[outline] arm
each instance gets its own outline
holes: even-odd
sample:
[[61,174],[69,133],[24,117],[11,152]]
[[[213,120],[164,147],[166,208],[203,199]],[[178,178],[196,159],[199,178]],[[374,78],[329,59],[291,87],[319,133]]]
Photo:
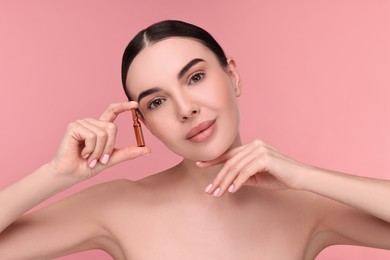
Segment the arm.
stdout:
[[390,181],[357,176],[321,169],[315,168],[310,168],[303,173],[304,177],[300,182],[301,189],[315,193],[343,203],[365,212],[371,215],[390,223],[390,208],[385,205],[390,204]]
[[0,232],[1,232],[16,219],[32,208],[53,195],[77,183],[76,179],[66,176],[56,176],[54,168],[52,164],[45,164],[34,172],[8,187],[0,191],[0,204],[2,208],[2,212],[0,216]]
[[[322,220],[320,224],[319,230],[322,235],[323,243],[330,245],[341,244],[345,244],[375,247],[385,249],[390,249],[390,242],[388,238],[390,233],[390,211],[388,207],[390,195],[390,181],[357,176],[316,168],[309,168],[305,174],[305,178],[301,181],[302,189],[308,191],[318,194],[331,200],[320,202],[319,212],[321,212]],[[333,200],[342,203],[332,203]]]
[[6,228],[0,235],[0,251],[1,259],[50,259],[76,252],[92,249],[104,249],[111,253],[115,253],[115,249],[105,247],[113,243],[110,235],[104,227],[104,212],[110,211],[110,205],[105,199],[110,196],[106,190],[110,189],[111,183],[107,183],[91,187],[53,204],[23,216],[19,218]]
[[235,192],[243,185],[252,185],[264,188],[305,190],[332,200],[321,200],[318,206],[320,225],[319,229],[324,244],[351,244],[385,248],[390,249],[390,242],[387,238],[390,233],[390,208],[382,206],[390,203],[390,181],[355,176],[322,169],[303,164],[283,155],[258,139],[251,143],[231,150],[212,161],[197,163],[199,167],[209,167],[216,164],[225,163],[207,192],[217,197],[223,196],[225,192]]
[[[61,191],[77,183],[94,176],[103,170],[125,160],[131,159],[151,151],[147,148],[129,147],[119,149],[114,148],[116,132],[116,126],[112,123],[119,114],[137,107],[137,103],[125,102],[111,105],[103,114],[99,120],[91,119],[79,120],[70,124],[66,132],[56,155],[54,159],[34,172],[12,185],[0,191],[0,203],[1,207],[0,222],[0,255],[10,255],[14,258],[20,258],[21,254],[29,255],[30,259],[36,256],[42,257],[39,252],[50,252],[54,254],[55,248],[62,248],[67,244],[71,243],[72,237],[70,232],[75,229],[80,230],[79,237],[84,240],[96,231],[95,235],[99,233],[98,225],[93,223],[95,215],[91,213],[88,223],[82,223],[85,219],[75,217],[68,219],[67,212],[76,212],[80,204],[74,198],[72,203],[61,202],[58,206],[51,206],[47,209],[41,210],[36,213],[20,217],[26,212],[44,200]],[[36,237],[45,240],[56,234],[60,237],[53,243],[41,243],[39,247],[26,247],[32,251],[25,250],[26,245],[37,243]],[[66,220],[70,225],[66,228],[61,224]],[[73,241],[73,248],[80,246],[77,242]],[[88,212],[94,212],[91,208]],[[92,207],[93,203],[87,206]]]

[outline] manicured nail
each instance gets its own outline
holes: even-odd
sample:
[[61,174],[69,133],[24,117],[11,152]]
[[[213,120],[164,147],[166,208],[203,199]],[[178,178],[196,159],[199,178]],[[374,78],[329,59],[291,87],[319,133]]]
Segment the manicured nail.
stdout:
[[92,168],[94,168],[96,166],[97,162],[97,160],[96,159],[92,160],[89,164],[89,167]]
[[220,189],[221,188],[217,188],[214,192],[213,195],[216,197],[219,195]]
[[213,185],[211,184],[210,184],[206,187],[205,192],[207,192],[208,193],[211,189]]
[[230,186],[228,190],[231,194],[232,193],[234,189],[234,184],[230,185]]
[[109,160],[110,157],[109,154],[104,154],[101,160],[100,160],[102,164],[107,164]]

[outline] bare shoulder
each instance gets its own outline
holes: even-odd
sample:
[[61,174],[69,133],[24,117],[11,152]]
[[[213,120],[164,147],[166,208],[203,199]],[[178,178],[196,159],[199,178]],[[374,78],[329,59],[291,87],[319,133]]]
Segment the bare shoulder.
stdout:
[[91,203],[95,204],[103,210],[108,210],[105,214],[110,214],[115,207],[123,209],[134,210],[151,200],[155,200],[162,197],[155,194],[163,194],[173,186],[170,175],[171,175],[169,170],[159,173],[157,173],[136,181],[127,179],[118,179],[95,185],[88,188],[80,192],[80,194],[76,195],[81,200],[85,199]]
[[[115,201],[120,202],[119,198],[127,194],[128,187],[132,185],[131,181],[117,180],[92,186],[43,208],[34,211],[21,217],[9,226],[2,233],[0,237],[0,251],[2,255],[2,259],[36,259],[40,258],[50,259],[73,252],[99,248],[103,249],[113,255],[113,256],[121,256],[120,250],[105,227],[108,219],[112,221],[112,216],[108,216],[111,209],[115,209]],[[23,245],[23,250],[19,250],[21,245]],[[120,257],[114,259],[124,259]]]
[[97,202],[98,205],[103,206],[107,202],[111,202],[116,200],[122,197],[131,190],[134,190],[130,188],[136,185],[133,181],[125,179],[117,179],[106,182],[97,184],[89,187],[65,199],[66,200],[70,200],[81,201],[91,203]]
[[138,193],[144,193],[148,192],[153,189],[161,188],[169,184],[169,180],[170,170],[165,171],[161,172],[150,175],[142,179],[136,181],[128,179],[117,179],[102,183],[97,184],[87,188],[81,191],[78,195],[83,196],[94,198],[102,203],[106,200],[110,200],[112,202],[113,199],[118,200],[124,199],[128,199],[127,195],[134,195]]

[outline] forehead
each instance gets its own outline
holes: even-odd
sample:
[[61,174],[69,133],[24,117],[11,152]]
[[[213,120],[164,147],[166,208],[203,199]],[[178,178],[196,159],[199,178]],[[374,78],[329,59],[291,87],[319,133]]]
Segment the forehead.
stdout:
[[132,95],[136,95],[139,87],[144,86],[155,87],[156,84],[160,84],[168,79],[172,80],[173,76],[175,77],[182,67],[194,58],[200,58],[209,63],[217,62],[215,55],[205,46],[200,42],[194,39],[179,37],[171,37],[152,44],[146,47],[136,56],[131,65],[127,74],[127,80],[126,82]]

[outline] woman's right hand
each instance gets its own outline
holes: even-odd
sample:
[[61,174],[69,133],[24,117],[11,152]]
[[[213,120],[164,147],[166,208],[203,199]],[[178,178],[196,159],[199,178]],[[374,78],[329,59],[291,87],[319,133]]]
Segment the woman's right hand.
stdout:
[[99,120],[90,118],[78,120],[69,124],[60,146],[55,157],[50,163],[58,174],[72,176],[81,181],[92,177],[107,168],[124,161],[143,155],[150,153],[150,149],[146,147],[131,146],[123,148],[115,148],[115,143],[117,127],[113,122],[119,114],[137,107],[139,105],[135,102],[124,102],[111,104],[101,116]]

